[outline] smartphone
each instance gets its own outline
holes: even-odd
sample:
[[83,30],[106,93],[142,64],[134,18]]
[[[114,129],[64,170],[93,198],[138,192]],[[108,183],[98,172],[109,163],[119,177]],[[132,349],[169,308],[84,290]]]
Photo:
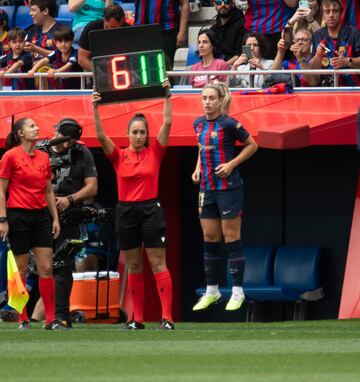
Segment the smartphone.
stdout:
[[248,59],[252,59],[253,58],[252,51],[250,46],[243,46],[242,49],[242,54],[245,54]]
[[308,0],[299,0],[299,4],[298,8],[305,9],[309,9],[309,4]]
[[284,41],[287,46],[291,45],[292,39],[292,28],[288,27],[285,27],[283,30],[283,37]]

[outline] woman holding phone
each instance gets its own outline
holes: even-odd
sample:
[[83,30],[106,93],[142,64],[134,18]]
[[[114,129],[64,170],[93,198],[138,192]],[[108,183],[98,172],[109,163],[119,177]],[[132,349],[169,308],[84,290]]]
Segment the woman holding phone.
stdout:
[[[233,66],[233,70],[241,71],[250,70],[269,70],[273,64],[273,60],[264,59],[266,56],[268,43],[266,38],[260,34],[256,33],[251,33],[246,36],[242,54],[235,62]],[[256,75],[252,76],[243,74],[245,75],[236,75],[236,85],[243,88],[254,87],[261,87],[266,77],[263,75]]]

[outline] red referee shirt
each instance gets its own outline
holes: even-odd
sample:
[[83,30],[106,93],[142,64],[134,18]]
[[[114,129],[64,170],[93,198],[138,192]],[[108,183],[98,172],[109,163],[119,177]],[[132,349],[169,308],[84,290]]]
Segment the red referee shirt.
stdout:
[[133,202],[144,201],[156,198],[158,195],[158,180],[161,161],[165,154],[166,147],[160,145],[157,139],[153,144],[139,152],[131,151],[129,147],[124,149],[116,147],[113,152],[108,157],[112,163],[116,173],[118,189],[118,197],[119,201],[128,202]]
[[49,158],[45,152],[35,150],[33,155],[29,155],[20,145],[5,153],[0,162],[0,178],[9,179],[8,190],[7,208],[40,209],[47,207],[46,194],[46,188],[47,182],[51,177],[51,172]]

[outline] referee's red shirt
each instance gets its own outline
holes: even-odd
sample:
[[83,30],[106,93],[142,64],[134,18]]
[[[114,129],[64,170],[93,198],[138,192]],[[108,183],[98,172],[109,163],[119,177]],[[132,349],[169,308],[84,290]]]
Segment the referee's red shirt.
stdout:
[[0,162],[0,178],[9,179],[8,190],[7,208],[40,209],[47,207],[46,194],[46,188],[47,182],[51,177],[51,169],[48,155],[43,151],[35,150],[33,155],[29,155],[20,145],[6,152]]
[[131,151],[129,147],[124,149],[116,147],[113,152],[108,157],[112,163],[116,173],[118,188],[118,197],[119,201],[128,202],[133,202],[144,201],[156,198],[158,195],[158,180],[161,161],[164,156],[166,151],[166,147],[160,145],[157,139],[151,146],[138,152]]

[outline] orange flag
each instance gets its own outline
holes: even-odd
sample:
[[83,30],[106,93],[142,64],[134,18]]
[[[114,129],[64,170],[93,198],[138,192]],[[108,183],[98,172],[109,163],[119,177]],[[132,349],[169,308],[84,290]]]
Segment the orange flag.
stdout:
[[15,309],[18,313],[22,312],[29,298],[29,295],[21,279],[14,256],[10,249],[7,254],[7,267],[8,289],[8,305]]

